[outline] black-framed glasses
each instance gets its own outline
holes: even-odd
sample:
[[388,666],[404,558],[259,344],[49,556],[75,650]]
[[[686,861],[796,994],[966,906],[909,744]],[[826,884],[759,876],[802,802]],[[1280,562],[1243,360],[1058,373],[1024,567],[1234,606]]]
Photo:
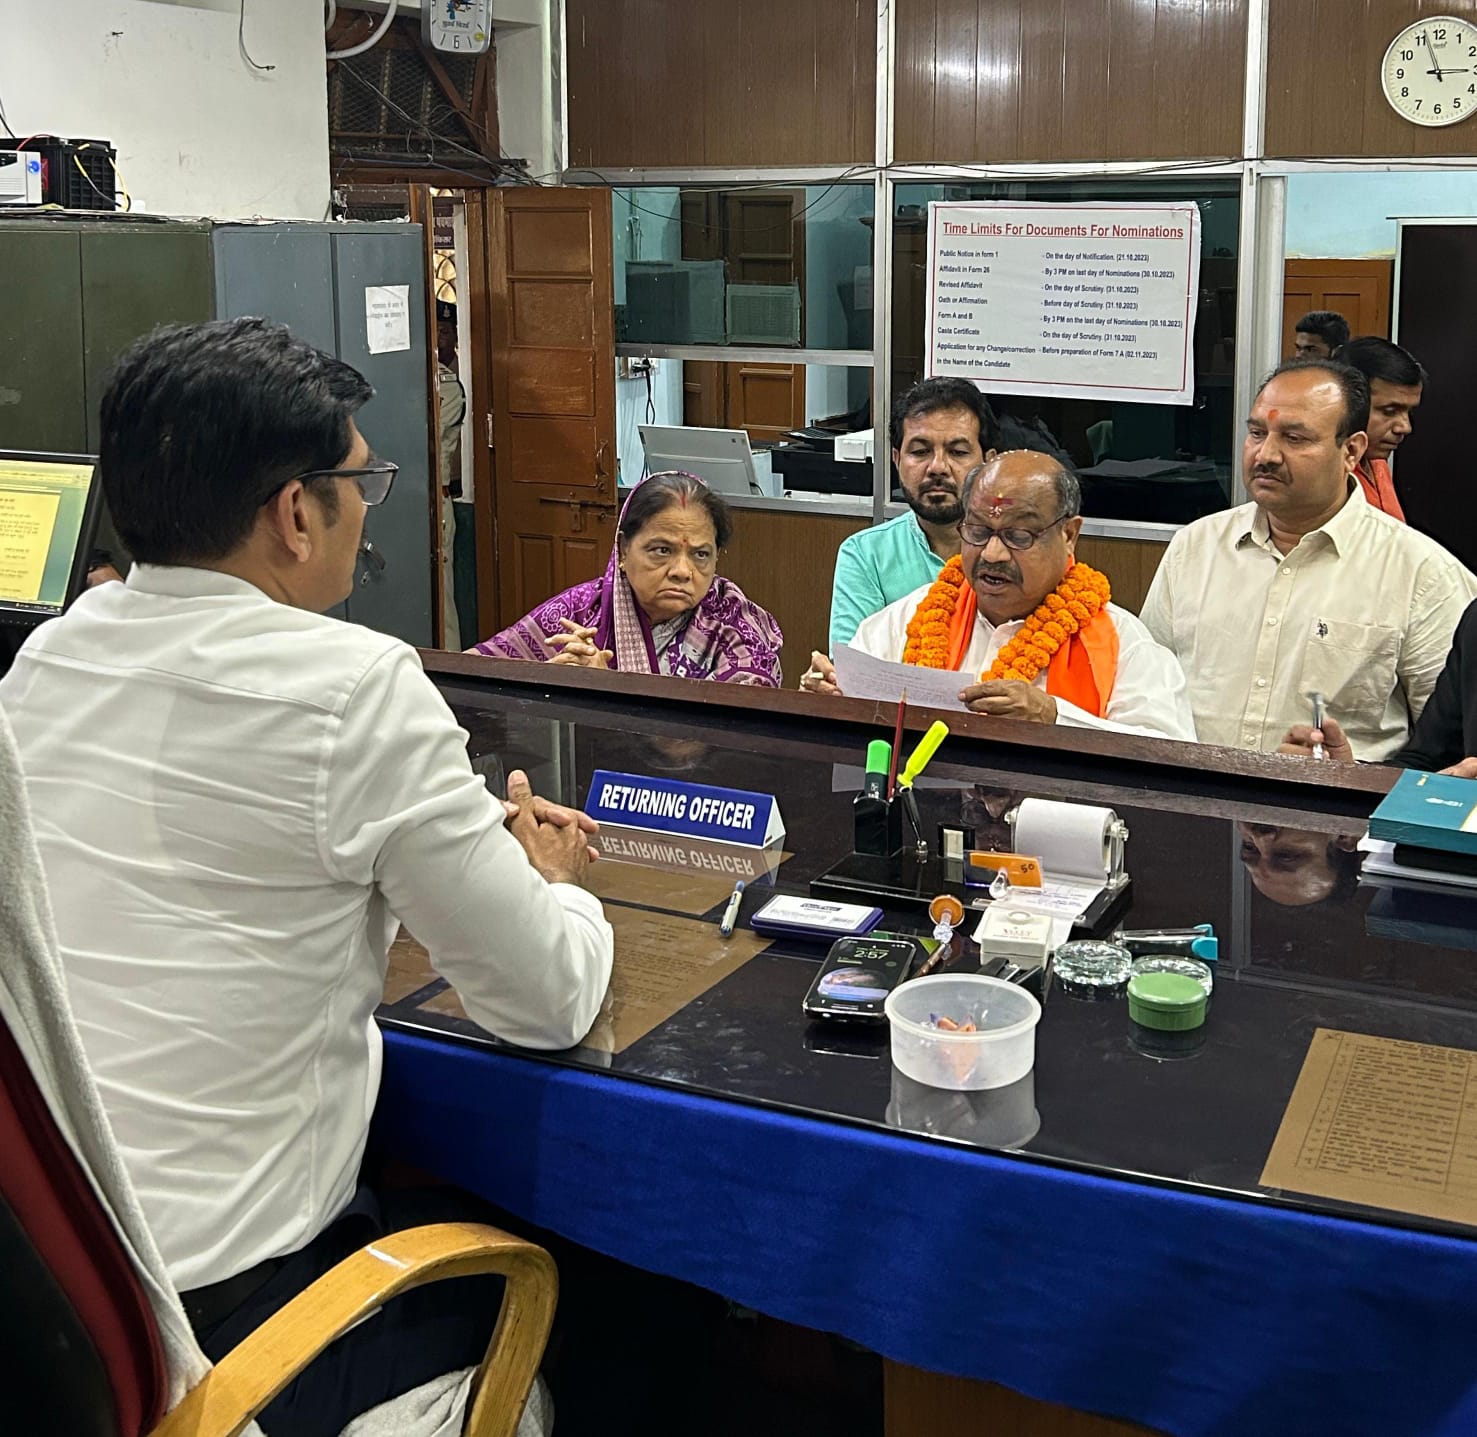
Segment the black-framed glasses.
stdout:
[[296,481],[306,484],[316,479],[333,478],[348,478],[354,480],[366,506],[375,506],[383,503],[388,496],[399,466],[392,462],[373,458],[369,464],[352,468],[337,468],[302,472],[282,481],[263,497],[261,504],[268,504],[289,484]]
[[1041,529],[1035,530],[1014,527],[998,528],[987,525],[962,522],[957,526],[962,542],[973,547],[986,548],[993,538],[998,538],[1007,549],[1013,552],[1029,551],[1041,537],[1071,516],[1063,513]]
[[356,483],[364,503],[368,506],[375,506],[385,502],[400,467],[396,463],[375,459],[365,466],[307,471],[294,476],[293,479],[306,483],[312,480],[327,478],[349,478]]

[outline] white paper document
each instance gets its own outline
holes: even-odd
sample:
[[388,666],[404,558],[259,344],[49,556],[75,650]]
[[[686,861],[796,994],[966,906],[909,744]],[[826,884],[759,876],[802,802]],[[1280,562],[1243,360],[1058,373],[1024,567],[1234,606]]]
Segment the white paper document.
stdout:
[[1012,886],[1007,895],[996,901],[1025,911],[1070,921],[1080,918],[1103,891],[1105,884],[1066,879],[1046,879],[1040,888],[1018,887]]
[[411,349],[409,285],[391,285],[387,286],[365,286],[366,331],[367,349],[373,354],[407,350]]
[[908,704],[957,711],[966,711],[966,707],[958,698],[960,691],[974,681],[970,676],[951,670],[941,670],[877,659],[847,645],[837,645],[833,658],[838,684],[844,696],[897,703],[906,690]]

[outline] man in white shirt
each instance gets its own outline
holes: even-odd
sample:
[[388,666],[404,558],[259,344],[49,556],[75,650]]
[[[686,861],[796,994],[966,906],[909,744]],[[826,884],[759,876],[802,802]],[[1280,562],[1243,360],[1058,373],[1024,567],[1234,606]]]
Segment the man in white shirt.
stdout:
[[[333,1238],[335,1219],[366,1216],[358,1175],[380,1076],[381,1040],[374,1021],[393,935],[403,919],[482,1026],[515,1044],[558,1049],[578,1042],[598,1014],[611,970],[613,938],[598,901],[583,889],[589,820],[534,798],[520,773],[508,783],[517,811],[507,814],[470,768],[463,731],[405,643],[322,615],[350,592],[366,507],[386,497],[396,466],[375,460],[351,418],[372,392],[357,372],[258,319],[161,330],[125,353],[102,400],[101,481],[118,530],[137,562],[126,582],[96,587],[28,639],[0,690],[23,759],[72,1001],[85,1050],[155,1240],[207,1351],[261,1289],[285,1300],[284,1279]],[[336,1347],[328,1397],[297,1384],[262,1417],[273,1437],[338,1429],[358,1411],[477,1355],[490,1332],[496,1297],[458,1348],[443,1324],[422,1352],[397,1303]]]
[[[1186,740],[1195,739],[1182,673],[1172,654],[1160,647],[1134,615],[1106,601],[1107,580],[1075,560],[1075,545],[1082,526],[1079,482],[1049,455],[1024,450],[1007,453],[971,472],[964,484],[960,557],[944,567],[938,580],[922,586],[860,623],[851,646],[878,658],[952,669],[978,678],[962,687],[960,698],[971,710],[989,715]],[[839,693],[832,660],[817,654],[800,684],[804,690],[830,694]]]
[[1352,475],[1365,450],[1370,392],[1362,373],[1335,360],[1290,361],[1273,373],[1254,400],[1243,450],[1243,474],[1253,502],[1199,520],[1177,533],[1161,563],[1141,614],[1154,637],[1177,654],[1187,678],[1197,731],[1202,741],[1261,751],[1276,749],[1290,728],[1309,719],[1312,693],[1319,693],[1360,759],[1384,759],[1402,746],[1430,696],[1466,604],[1477,592],[1477,580],[1439,544],[1366,503]]

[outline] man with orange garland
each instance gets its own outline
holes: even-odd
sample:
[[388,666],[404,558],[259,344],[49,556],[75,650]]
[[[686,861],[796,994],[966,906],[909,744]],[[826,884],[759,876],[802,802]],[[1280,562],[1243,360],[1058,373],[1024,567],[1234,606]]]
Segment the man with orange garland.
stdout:
[[[1108,578],[1075,559],[1075,545],[1082,526],[1077,478],[1050,457],[1033,451],[1012,451],[972,471],[963,485],[962,553],[944,566],[937,578],[861,622],[851,646],[879,658],[978,675],[959,695],[969,709],[987,715],[1194,741],[1195,735],[1183,674],[1174,655],[1157,644],[1136,616],[1110,603]],[[800,685],[806,692],[839,693],[832,661],[817,652]]]

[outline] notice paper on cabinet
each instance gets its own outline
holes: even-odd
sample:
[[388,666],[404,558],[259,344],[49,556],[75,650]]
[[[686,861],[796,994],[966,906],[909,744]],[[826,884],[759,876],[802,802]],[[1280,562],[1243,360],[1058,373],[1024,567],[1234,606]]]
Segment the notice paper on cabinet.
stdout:
[[1320,1028],[1316,1030],[1260,1180],[1263,1186],[1477,1226],[1477,1052]]

